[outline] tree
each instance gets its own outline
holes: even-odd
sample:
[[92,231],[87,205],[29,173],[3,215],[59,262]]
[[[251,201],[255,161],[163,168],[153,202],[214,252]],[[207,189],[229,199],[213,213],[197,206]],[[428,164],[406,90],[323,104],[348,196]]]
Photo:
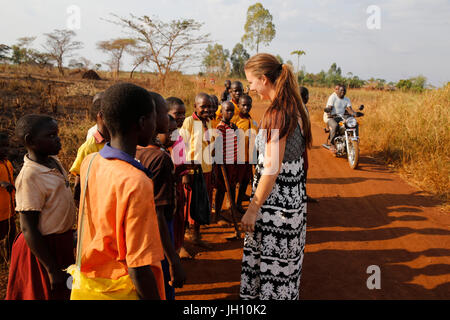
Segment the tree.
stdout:
[[63,63],[65,58],[73,56],[73,52],[83,48],[82,42],[78,41],[73,41],[73,39],[76,35],[75,31],[63,29],[63,30],[56,29],[51,33],[46,33],[45,35],[47,38],[45,45],[43,45],[44,48],[51,57],[56,61],[59,72],[64,75]]
[[17,43],[15,44],[11,47],[12,51],[11,61],[15,64],[19,64],[28,63],[30,62],[30,53],[31,49],[29,48],[36,38],[37,37],[22,37],[17,39]]
[[259,53],[259,45],[262,44],[268,45],[274,38],[276,34],[275,26],[272,21],[273,18],[269,11],[263,7],[262,3],[256,3],[248,8],[247,15],[247,19],[244,28],[245,33],[241,40],[247,46],[252,49],[256,48],[256,52]]
[[305,55],[306,55],[306,52],[302,50],[296,50],[292,52],[291,51],[291,55],[297,55],[297,61],[298,59],[297,68],[297,74],[300,70],[299,61],[300,60],[300,56]]
[[250,56],[241,43],[237,43],[233,49],[232,52],[230,59],[232,64],[232,73],[234,76],[242,78],[245,77],[245,73],[244,68],[245,64],[250,57]]
[[282,57],[278,54],[277,53],[276,57],[278,61],[282,64],[284,63],[284,61]]
[[123,56],[124,52],[129,52],[130,48],[135,46],[137,42],[135,39],[121,38],[114,39],[107,41],[101,41],[97,43],[97,47],[101,50],[110,55],[110,59],[108,63],[112,71],[118,75],[120,71],[121,60]]
[[209,44],[206,50],[202,63],[208,73],[212,73],[216,74],[221,78],[226,72],[227,68],[227,64],[229,56],[229,51],[224,49],[222,45],[216,43],[215,45]]
[[116,20],[109,22],[119,25],[129,30],[131,34],[136,37],[137,44],[141,49],[135,51],[135,65],[146,63],[153,63],[163,85],[168,74],[173,70],[177,70],[186,64],[186,60],[194,58],[193,48],[199,45],[209,43],[209,34],[195,35],[204,24],[191,19],[182,19],[165,22],[158,19],[146,16],[138,17],[131,14],[129,19],[113,15]]
[[4,44],[0,44],[0,62],[6,61],[10,59],[9,55],[9,51],[12,49],[10,47]]
[[23,37],[18,39],[16,44],[11,47],[12,53],[10,59],[14,64],[25,64],[36,65],[41,68],[49,66],[52,66],[52,58],[49,54],[37,51],[37,50],[30,48],[36,37]]

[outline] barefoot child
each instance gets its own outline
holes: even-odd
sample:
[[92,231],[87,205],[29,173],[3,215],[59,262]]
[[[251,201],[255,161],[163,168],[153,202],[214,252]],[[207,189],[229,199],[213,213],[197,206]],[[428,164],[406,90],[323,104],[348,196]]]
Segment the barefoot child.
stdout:
[[159,229],[164,250],[165,258],[162,264],[163,268],[165,284],[166,300],[175,300],[175,292],[174,288],[181,288],[186,280],[186,276],[179,257],[174,247],[173,238],[173,224],[175,204],[175,177],[174,166],[170,155],[165,148],[173,143],[168,136],[172,134],[176,129],[176,123],[174,118],[172,117],[171,127],[169,132],[167,108],[164,98],[158,94],[151,92],[156,105],[157,131],[149,145],[146,147],[138,147],[136,154],[136,158],[151,172],[154,185],[154,198],[159,225]]
[[[211,134],[211,127],[209,117],[209,111],[211,100],[209,96],[205,93],[200,93],[195,97],[194,108],[194,112],[191,117],[186,118],[180,131],[187,146],[186,160],[191,163],[201,164],[202,169],[206,184],[209,202],[211,205],[212,191],[211,177],[212,175],[212,158],[210,150]],[[201,241],[200,228],[200,224],[189,218],[190,223],[194,225],[194,231],[193,240],[195,244],[202,245],[207,245]],[[191,196],[190,190],[186,195],[189,200]],[[190,180],[189,185],[192,181],[192,175],[190,174]]]
[[239,100],[239,119],[236,124],[242,136],[238,137],[245,140],[244,148],[239,149],[240,160],[244,160],[246,163],[239,163],[238,166],[239,188],[237,202],[237,208],[243,215],[245,211],[242,207],[242,202],[250,199],[246,194],[247,187],[253,176],[253,171],[251,162],[255,161],[257,159],[252,159],[255,138],[258,132],[258,125],[255,120],[253,120],[250,114],[252,107],[252,98],[247,95],[242,95]]
[[148,145],[156,127],[155,107],[154,102],[147,90],[130,83],[119,83],[108,88],[103,95],[101,108],[111,139],[100,152],[88,155],[82,164],[80,174],[82,187],[78,231],[77,265],[70,267],[68,271],[74,278],[71,300],[137,299],[165,299],[164,284],[161,262],[164,258],[153,196],[154,190],[151,175],[146,168],[135,159],[137,145],[144,146]]
[[218,124],[217,129],[220,133],[218,138],[216,140],[216,151],[215,156],[216,164],[217,190],[215,198],[216,212],[216,219],[218,220],[218,224],[225,224],[219,220],[223,220],[220,215],[224,199],[225,194],[227,191],[221,167],[224,166],[227,175],[231,193],[229,196],[235,202],[235,193],[237,178],[237,137],[236,132],[237,128],[235,124],[230,121],[234,116],[234,105],[229,101],[227,101],[222,104],[222,121]]
[[26,147],[28,153],[24,156],[24,164],[16,180],[16,210],[20,216],[20,224],[22,232],[13,244],[6,300],[40,300],[69,299],[70,293],[66,285],[68,276],[63,270],[74,262],[73,249],[73,234],[71,229],[75,221],[76,210],[66,171],[62,167],[56,156],[61,149],[57,122],[50,117],[42,115],[26,115],[17,122],[16,129],[16,135]]
[[10,146],[8,134],[0,131],[0,241],[6,238],[6,258],[9,262],[12,247],[16,234],[16,227],[14,215],[15,213],[14,200],[15,192],[13,172],[13,167],[11,163],[7,158]]

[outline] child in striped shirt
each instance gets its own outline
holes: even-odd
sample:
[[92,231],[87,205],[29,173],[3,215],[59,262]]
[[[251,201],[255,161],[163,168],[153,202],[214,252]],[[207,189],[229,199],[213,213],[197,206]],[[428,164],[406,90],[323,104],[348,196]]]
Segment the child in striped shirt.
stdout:
[[234,115],[234,104],[228,100],[222,104],[222,120],[216,127],[219,135],[215,141],[215,150],[216,176],[217,178],[216,183],[217,191],[215,197],[215,204],[216,218],[219,224],[223,224],[220,222],[221,214],[220,216],[226,190],[226,187],[221,167],[224,165],[230,187],[230,197],[234,202],[235,196],[235,190],[238,178],[237,175],[238,171],[237,158],[237,135],[236,133],[237,127],[231,120]]

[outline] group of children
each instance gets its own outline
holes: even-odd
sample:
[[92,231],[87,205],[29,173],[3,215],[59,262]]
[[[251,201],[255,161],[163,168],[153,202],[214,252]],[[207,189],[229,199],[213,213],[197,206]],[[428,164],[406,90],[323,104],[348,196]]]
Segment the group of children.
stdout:
[[[186,107],[181,99],[174,97],[165,99],[159,94],[129,83],[116,84],[94,97],[90,112],[96,125],[90,129],[86,140],[80,147],[75,160],[69,172],[76,177],[74,191],[71,190],[67,173],[57,158],[61,145],[58,135],[58,124],[53,118],[42,115],[26,115],[16,123],[16,135],[27,149],[23,166],[14,184],[11,165],[6,159],[8,137],[0,134],[0,196],[2,200],[0,231],[9,230],[8,244],[12,246],[7,295],[6,299],[115,299],[175,299],[174,288],[182,287],[186,280],[186,275],[181,263],[181,258],[190,256],[183,246],[186,230],[192,230],[189,235],[195,245],[209,246],[201,240],[200,224],[191,217],[189,205],[192,194],[193,172],[201,168],[210,205],[216,188],[213,221],[220,221],[225,192],[229,191],[231,200],[235,201],[235,191],[238,184],[237,207],[243,214],[242,202],[248,200],[246,191],[252,177],[252,141],[258,132],[258,124],[251,118],[252,98],[244,93],[242,83],[237,81],[230,83],[229,96],[223,97],[220,105],[216,96],[200,92],[195,98],[193,115],[186,117]],[[15,239],[14,210],[19,213],[22,234]],[[227,191],[222,165],[225,169],[229,187]],[[74,232],[74,223],[79,224]],[[68,280],[69,273],[73,280]]]

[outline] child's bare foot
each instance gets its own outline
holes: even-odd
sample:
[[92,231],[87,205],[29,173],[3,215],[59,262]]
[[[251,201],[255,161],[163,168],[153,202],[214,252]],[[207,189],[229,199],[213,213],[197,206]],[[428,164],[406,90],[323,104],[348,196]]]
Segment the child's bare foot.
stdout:
[[194,259],[194,257],[183,247],[181,247],[179,254],[180,259],[187,260]]

